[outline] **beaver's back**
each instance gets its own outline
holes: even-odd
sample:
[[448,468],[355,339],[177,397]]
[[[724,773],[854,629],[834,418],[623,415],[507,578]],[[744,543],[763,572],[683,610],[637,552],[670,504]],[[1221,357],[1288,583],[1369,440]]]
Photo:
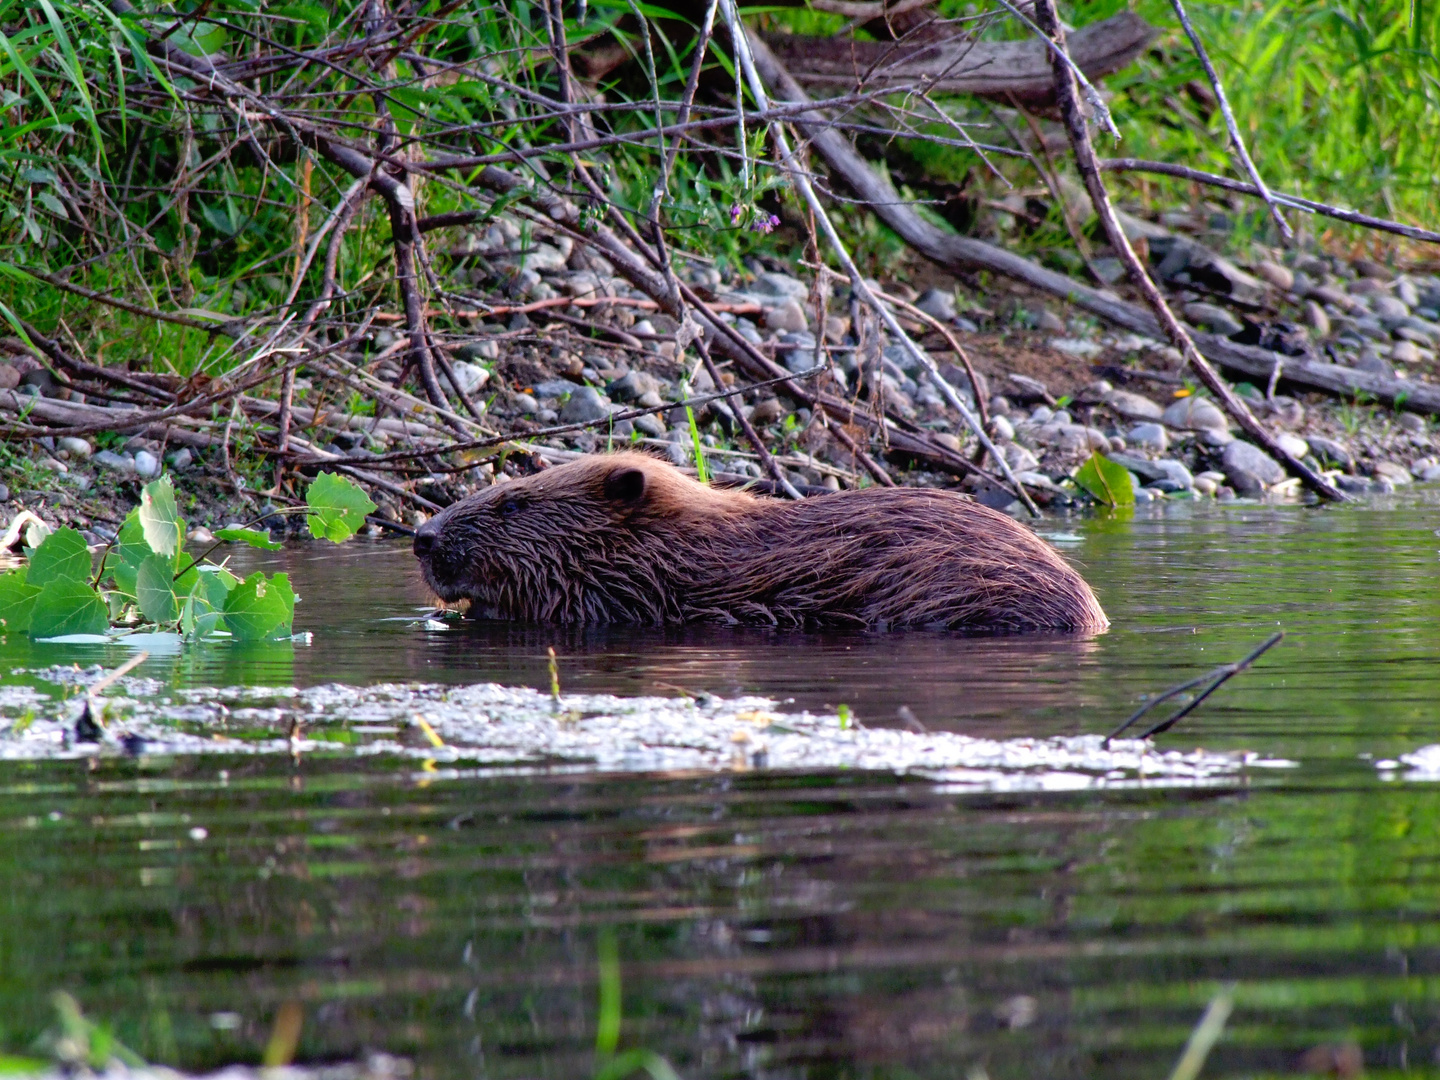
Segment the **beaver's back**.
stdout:
[[1049,630],[1098,633],[1109,623],[1088,584],[1046,543],[1007,516],[950,492],[903,488],[871,488],[788,503],[757,501],[755,513],[714,530],[715,568],[687,575],[684,606],[693,618],[717,618],[795,626],[897,626],[958,628],[1010,632]]
[[475,612],[502,618],[571,623],[708,621],[799,627],[919,626],[1007,632],[1036,631],[1096,632],[1109,623],[1089,587],[1049,546],[1013,520],[955,494],[924,489],[870,488],[788,503],[709,488],[655,458],[624,452],[588,457],[480,492],[438,514],[416,534],[415,549],[428,583],[444,601],[469,599]]

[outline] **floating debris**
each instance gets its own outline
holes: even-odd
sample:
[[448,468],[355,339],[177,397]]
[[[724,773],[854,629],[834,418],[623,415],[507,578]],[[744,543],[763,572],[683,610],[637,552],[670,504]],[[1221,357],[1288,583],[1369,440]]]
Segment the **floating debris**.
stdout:
[[[996,740],[949,733],[868,728],[844,723],[838,714],[786,713],[765,698],[675,698],[572,694],[555,694],[493,684],[452,687],[413,684],[358,687],[333,684],[309,688],[168,689],[151,679],[124,678],[106,699],[108,722],[97,742],[74,741],[73,706],[28,687],[0,687],[0,760],[34,760],[130,754],[254,754],[386,756],[423,760],[428,774],[483,775],[565,771],[652,772],[662,771],[863,770],[923,776],[959,790],[1060,790],[1143,785],[1203,785],[1232,782],[1247,770],[1290,767],[1292,762],[1241,753],[1159,750],[1148,740],[1111,740],[1107,749],[1100,735]],[[102,669],[53,668],[37,675],[81,686],[102,676]]]

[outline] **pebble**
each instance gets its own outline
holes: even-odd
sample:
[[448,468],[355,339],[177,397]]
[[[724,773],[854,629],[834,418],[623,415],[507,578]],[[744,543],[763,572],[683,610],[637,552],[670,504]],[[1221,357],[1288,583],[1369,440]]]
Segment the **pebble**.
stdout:
[[756,404],[749,417],[753,425],[764,426],[774,423],[782,418],[786,413],[785,407],[777,398],[771,397],[762,400]]
[[1414,282],[1408,278],[1402,277],[1395,283],[1395,293],[1398,299],[1411,309],[1421,306],[1421,297],[1418,289]]
[[1012,470],[1017,472],[1038,470],[1039,465],[1038,458],[1028,449],[1016,443],[1006,443],[997,447],[1001,455]]
[[93,461],[100,466],[124,474],[134,474],[136,470],[134,461],[128,457],[106,450],[94,454]]
[[1032,412],[1029,419],[1031,423],[1038,424],[1044,424],[1052,421],[1055,415],[1054,411],[1048,407],[1043,405],[1038,405]]
[[1223,431],[1228,433],[1228,422],[1223,412],[1209,400],[1191,395],[1178,400],[1165,409],[1161,419],[1168,427],[1182,429]]
[[1269,260],[1261,260],[1254,268],[1257,276],[1284,292],[1289,292],[1293,289],[1295,282],[1295,276],[1293,271],[1284,266]]
[[1244,330],[1244,325],[1231,312],[1219,306],[1202,301],[1196,301],[1184,305],[1183,310],[1186,318],[1191,322],[1222,336],[1228,337]]
[[1172,459],[1160,459],[1152,463],[1158,468],[1164,470],[1168,480],[1179,485],[1183,489],[1189,489],[1194,486],[1195,480],[1190,471],[1183,463]]
[[167,456],[166,461],[174,471],[183,471],[189,468],[194,459],[190,448],[185,447]]
[[535,415],[539,410],[539,405],[537,400],[532,394],[522,392],[514,394],[511,400],[512,407],[522,415]]
[[1424,482],[1429,483],[1440,481],[1440,464],[1427,465],[1419,474],[1419,479]]
[[1170,473],[1157,462],[1129,454],[1112,451],[1106,455],[1110,461],[1121,466],[1134,475],[1142,482],[1147,483],[1169,478]]
[[14,366],[7,364],[0,364],[0,390],[7,390],[16,388],[20,382],[20,373]]
[[203,545],[210,544],[215,542],[215,538],[211,532],[203,526],[197,526],[187,531],[187,539],[190,543]]
[[1039,330],[1051,333],[1064,334],[1068,329],[1064,321],[1057,315],[1047,309],[1042,308],[1036,314],[1036,326]]
[[490,378],[490,372],[484,368],[463,360],[457,360],[452,362],[450,366],[463,393],[468,396],[473,394],[484,388]]
[[923,293],[915,302],[914,306],[925,313],[942,322],[948,322],[956,317],[957,312],[954,293],[945,291],[937,288],[932,288]]
[[1307,299],[1329,306],[1335,307],[1348,311],[1355,307],[1357,302],[1354,298],[1337,288],[1327,285],[1321,284],[1313,287],[1307,292]]
[[761,295],[788,298],[799,300],[807,296],[809,291],[808,286],[799,280],[783,273],[767,271],[757,274],[754,290]]
[[1204,495],[1211,496],[1215,495],[1218,490],[1218,484],[1212,479],[1206,476],[1195,477],[1193,486],[1194,490]]
[[1355,370],[1377,374],[1387,378],[1393,378],[1395,374],[1394,369],[1390,361],[1383,357],[1372,348],[1366,347],[1361,350],[1354,366]]
[[1158,404],[1142,395],[1124,390],[1109,390],[1103,397],[1104,404],[1120,415],[1128,419],[1146,421],[1160,421],[1164,414],[1164,409]]
[[1372,296],[1370,303],[1371,308],[1375,313],[1383,318],[1403,319],[1410,315],[1410,309],[1403,301],[1395,297],[1382,293],[1377,293]]
[[65,474],[69,472],[68,466],[62,462],[53,458],[47,456],[42,458],[37,462],[40,468],[55,472],[61,474]]
[[8,501],[10,497],[10,492],[7,486],[0,482],[0,502]]
[[1279,432],[1275,437],[1277,443],[1288,453],[1296,459],[1302,459],[1310,453],[1310,446],[1306,440],[1290,432]]
[[593,387],[586,386],[575,389],[560,411],[559,416],[563,423],[583,423],[601,420],[611,414],[610,402]]
[[1354,468],[1354,459],[1349,449],[1343,444],[1323,436],[1310,436],[1306,441],[1312,453],[1323,462],[1329,462],[1347,471]]
[[804,331],[808,326],[804,310],[797,301],[791,299],[764,310],[763,321],[766,328],[773,331],[790,332]]
[[1325,338],[1331,334],[1331,320],[1321,305],[1313,300],[1306,300],[1304,311],[1304,321],[1315,333],[1316,337]]
[[1235,482],[1235,473],[1244,472],[1254,476],[1266,485],[1279,483],[1285,479],[1286,473],[1283,467],[1261,449],[1245,441],[1237,439],[1225,447],[1222,456],[1222,467],[1226,478],[1241,492],[1241,486]]
[[1259,497],[1265,493],[1265,486],[1262,480],[1252,472],[1240,467],[1228,468],[1226,472],[1227,481],[1238,495],[1249,497]]
[[57,448],[65,451],[73,458],[84,460],[92,455],[93,449],[90,443],[81,437],[66,436],[56,440]]
[[1137,446],[1163,453],[1169,446],[1167,430],[1161,423],[1148,422],[1133,426],[1125,435],[1126,445]]
[[1399,340],[1391,347],[1390,358],[1394,363],[1407,363],[1412,364],[1420,362],[1422,358],[1419,346],[1411,340]]
[[1409,469],[1399,463],[1387,461],[1378,461],[1374,466],[1373,473],[1376,478],[1387,480],[1396,485],[1409,484],[1413,482],[1414,478]]
[[650,393],[659,393],[662,387],[658,379],[643,371],[634,370],[606,385],[606,392],[612,399],[623,402],[633,402]]
[[632,420],[633,426],[644,434],[654,438],[662,438],[668,432],[663,420],[656,414],[643,415]]
[[996,415],[991,417],[991,433],[995,438],[1005,441],[1013,441],[1015,437],[1015,430],[1013,425],[1005,415]]

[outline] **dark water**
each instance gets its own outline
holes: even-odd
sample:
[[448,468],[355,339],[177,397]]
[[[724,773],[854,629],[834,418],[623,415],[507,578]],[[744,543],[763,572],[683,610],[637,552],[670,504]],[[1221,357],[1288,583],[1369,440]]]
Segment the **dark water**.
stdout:
[[[1240,655],[1278,626],[1288,639],[1163,743],[1252,749],[1297,760],[1299,768],[1223,789],[1040,795],[953,795],[921,781],[863,774],[432,779],[389,761],[213,759],[0,766],[0,1049],[19,1053],[49,1021],[48,992],[64,987],[147,1058],[194,1069],[258,1058],[277,1008],[292,999],[305,1007],[301,1060],[328,1061],[376,1048],[413,1057],[423,1076],[584,1077],[593,1073],[599,946],[614,941],[624,984],[621,1046],[654,1049],[686,1077],[1164,1077],[1216,988],[1236,982],[1236,1008],[1206,1076],[1294,1072],[1307,1049],[1358,1043],[1370,1071],[1440,1072],[1440,784],[1380,779],[1371,761],[1440,741],[1440,492],[1412,492],[1380,508],[1182,506],[1135,518],[1046,524],[1095,585],[1117,629],[1091,642],[886,635],[834,637],[718,631],[567,633],[481,626],[429,632],[411,621],[424,605],[403,547],[297,548],[262,563],[289,568],[302,599],[295,627],[314,631],[313,644],[156,657],[142,670],[186,684],[495,680],[545,686],[545,647],[555,646],[567,690],[764,692],[806,707],[844,702],[872,724],[907,706],[927,725],[992,736],[1105,731],[1146,694]],[[122,656],[10,643],[0,662],[28,666]]]

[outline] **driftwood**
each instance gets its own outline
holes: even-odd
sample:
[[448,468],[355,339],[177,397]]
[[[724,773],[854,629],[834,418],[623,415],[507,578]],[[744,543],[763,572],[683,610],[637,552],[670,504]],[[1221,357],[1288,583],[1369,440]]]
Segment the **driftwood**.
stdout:
[[[1043,42],[1033,37],[1007,42],[974,41],[962,32],[938,41],[906,42],[866,42],[843,38],[825,39],[777,34],[766,38],[771,49],[798,82],[811,85],[877,88],[890,84],[921,84],[930,90],[977,94],[1010,104],[1012,99],[1031,106],[1046,106],[1054,102],[1054,88],[1048,54]],[[1134,13],[1123,12],[1077,31],[1071,38],[1071,57],[1092,81],[1130,64],[1159,33],[1156,29]]]
[[[995,272],[1062,299],[1127,330],[1158,339],[1166,336],[1152,313],[982,240],[950,234],[924,220],[903,200],[888,179],[872,168],[843,135],[818,119],[793,121],[828,165],[834,177],[843,182],[911,247],[947,270],[966,273],[981,270]],[[1214,363],[1247,376],[1267,378],[1280,364],[1283,379],[1297,386],[1346,395],[1366,394],[1383,403],[1417,412],[1440,414],[1440,387],[1309,360],[1287,357],[1258,347],[1242,345],[1212,334],[1197,332],[1190,334],[1201,354]],[[751,37],[755,62],[763,78],[788,102],[805,102],[809,98],[765,44]]]

